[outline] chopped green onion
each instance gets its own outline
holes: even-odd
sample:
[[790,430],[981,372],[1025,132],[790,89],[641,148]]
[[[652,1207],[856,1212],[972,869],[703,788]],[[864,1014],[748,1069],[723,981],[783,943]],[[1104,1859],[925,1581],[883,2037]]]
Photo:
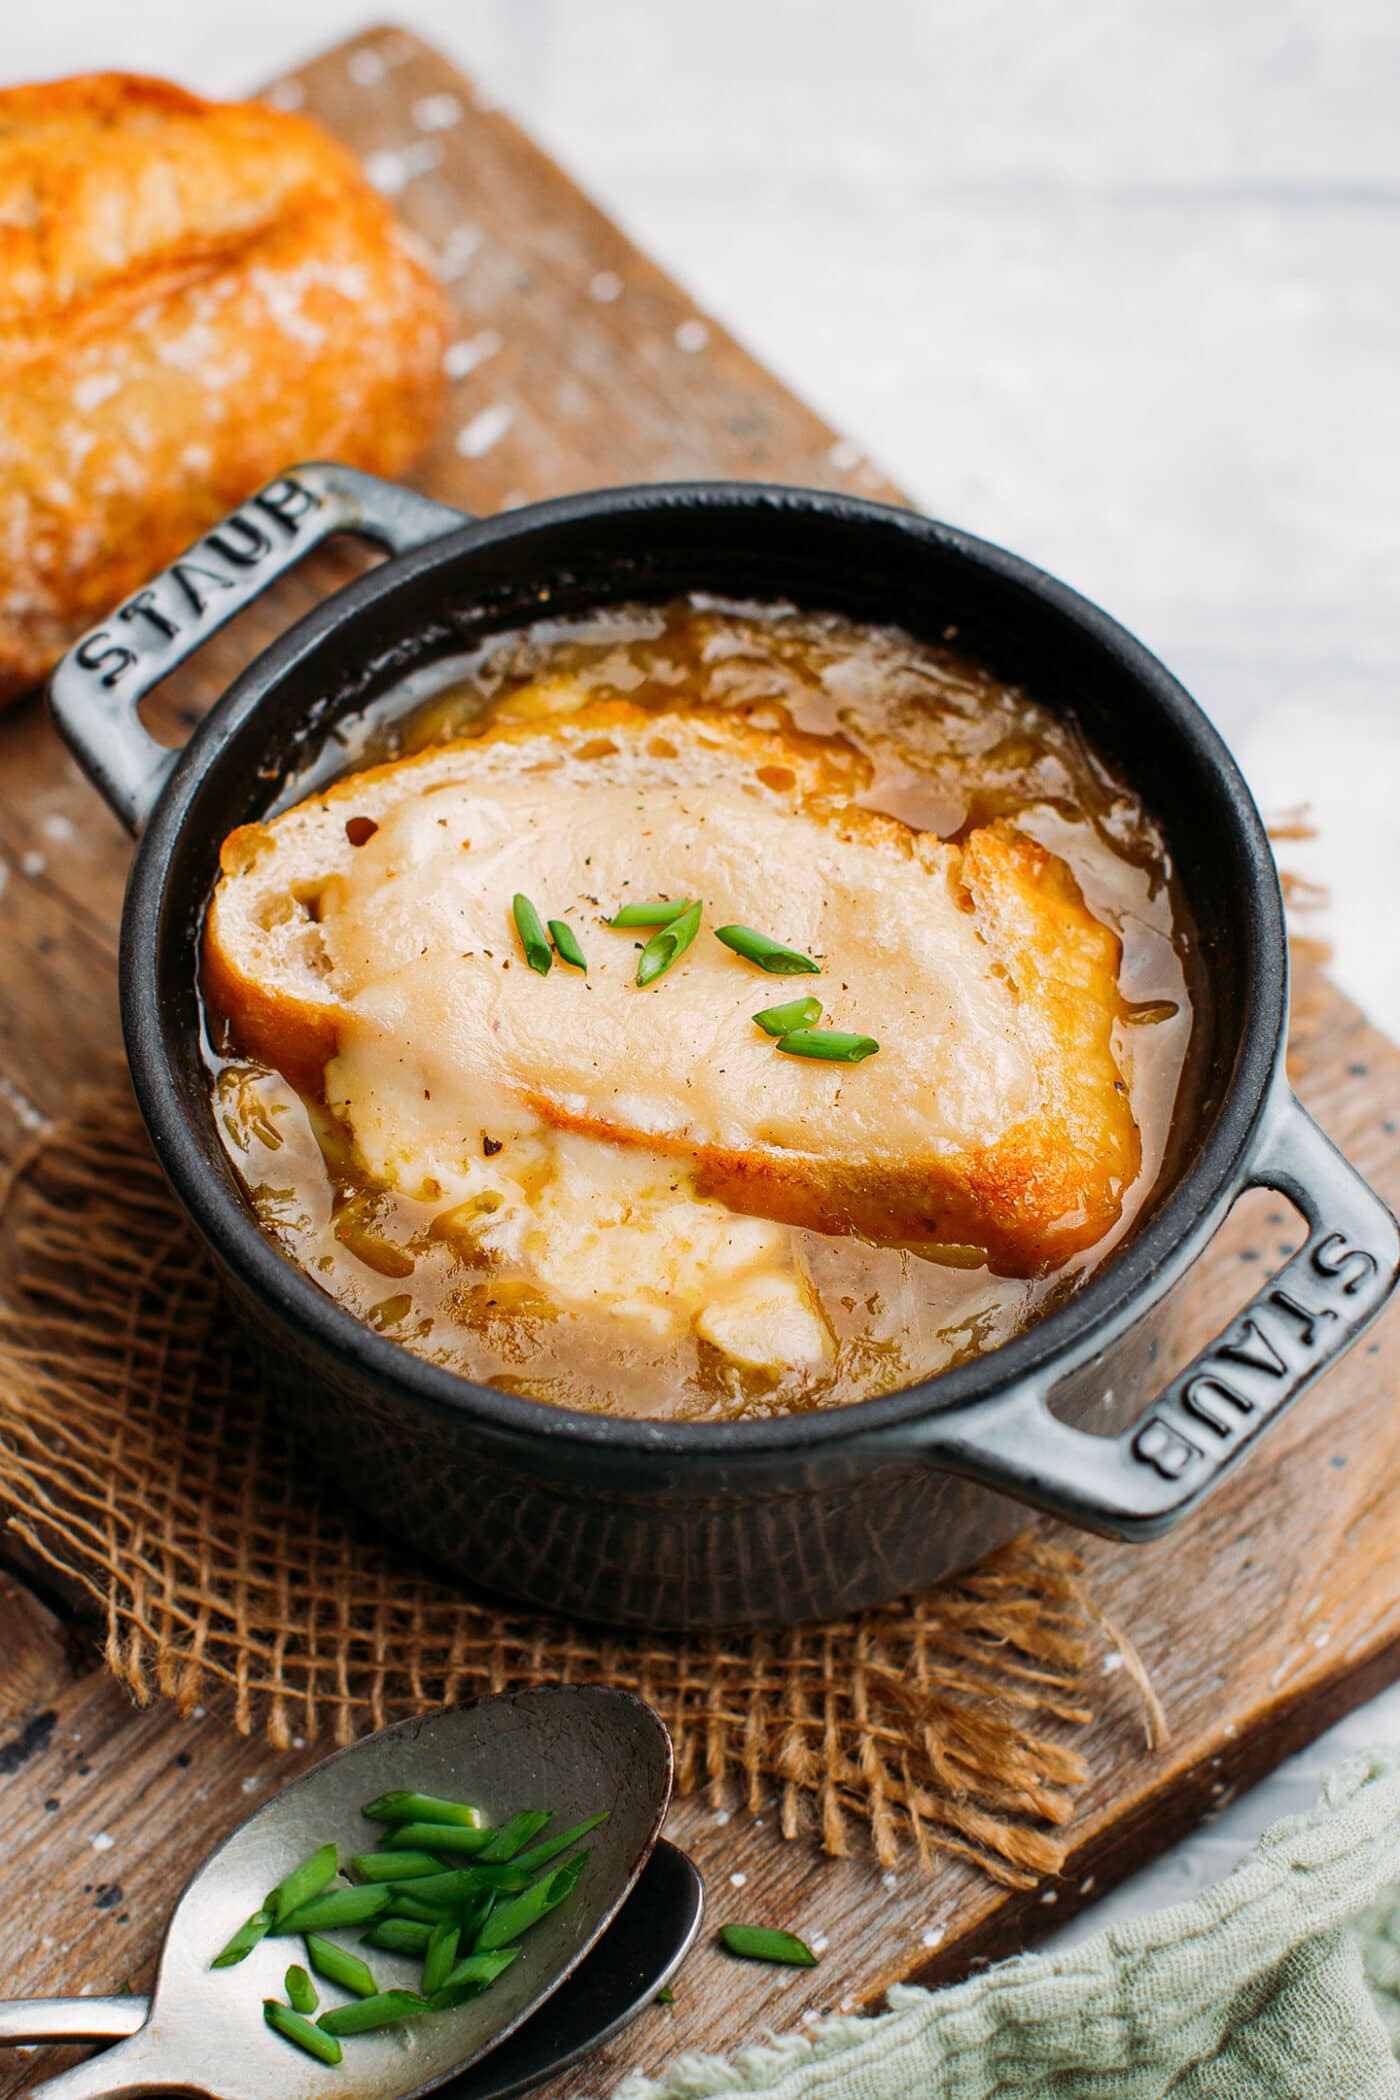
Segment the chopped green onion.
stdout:
[[444,1983],[430,1997],[429,2002],[433,2010],[449,2010],[480,1994],[514,1961],[520,1949],[511,1947],[485,1953],[475,1953],[456,1964]]
[[319,1996],[305,1968],[295,1964],[289,1966],[285,1974],[284,1984],[287,2000],[292,2010],[304,2016],[309,2016],[316,2012],[319,2002]]
[[514,1892],[525,1888],[532,1877],[511,1864],[502,1862],[491,1865],[448,1870],[436,1875],[413,1880],[396,1889],[394,1894],[426,1906],[449,1909],[486,1888]]
[[235,1966],[244,1959],[268,1932],[274,1921],[269,1908],[260,1908],[236,1931],[210,1965],[212,1970]]
[[543,1878],[512,1900],[496,1906],[477,1936],[474,1951],[486,1952],[503,1948],[536,1923],[571,1894],[584,1870],[590,1854],[583,1852],[575,1855],[551,1876]]
[[820,1018],[823,1010],[822,1003],[814,997],[806,997],[760,1011],[751,1017],[768,1036],[779,1037],[791,1032],[812,1027]]
[[350,2004],[332,2008],[321,2015],[318,2025],[328,2034],[335,2036],[352,2035],[373,2031],[421,2015],[429,2009],[426,1999],[416,1992],[404,1990],[389,1990]]
[[880,1045],[875,1039],[866,1035],[827,1029],[799,1028],[781,1036],[776,1044],[779,1051],[795,1056],[826,1061],[851,1064],[858,1063],[878,1052]]
[[462,1944],[471,1945],[498,1900],[497,1892],[486,1890],[462,1904],[455,1914],[462,1931]]
[[574,928],[566,920],[552,919],[547,922],[549,932],[561,961],[583,972],[587,973],[587,964]]
[[677,959],[692,943],[700,927],[703,907],[699,900],[688,906],[674,921],[659,929],[646,944],[639,959],[635,982],[643,989],[665,973]]
[[781,1930],[740,1925],[724,1925],[719,1930],[719,1940],[729,1952],[746,1959],[786,1965],[807,1967],[816,1966],[817,1958],[805,1942],[795,1935]]
[[680,899],[630,903],[621,908],[615,916],[607,922],[610,928],[622,929],[659,927],[671,924],[690,908],[690,899]]
[[279,1929],[292,1911],[316,1896],[335,1878],[337,1871],[337,1851],[334,1844],[327,1844],[305,1860],[274,1889],[267,1898],[264,1907],[271,1911]]
[[392,1849],[354,1856],[349,1864],[359,1882],[402,1881],[439,1874],[442,1870],[441,1862],[423,1849]]
[[421,1852],[481,1855],[497,1833],[489,1829],[460,1827],[422,1821],[397,1825],[391,1834],[394,1844],[417,1849]]
[[604,1811],[560,1833],[555,1834],[528,1850],[516,1854],[510,1862],[515,1869],[532,1875],[572,1844],[607,1819],[609,1812]]
[[481,1811],[476,1806],[416,1792],[390,1791],[363,1806],[361,1813],[367,1820],[387,1823],[422,1822],[480,1829],[483,1823]]
[[552,964],[552,953],[539,915],[531,900],[518,892],[513,899],[513,916],[528,966],[542,976],[548,974]]
[[[305,1943],[310,1964],[321,1977],[350,1991],[359,1998],[377,1994],[378,1986],[368,1965],[357,1956],[328,1939],[315,1934],[307,1934]],[[375,1929],[384,1930],[391,1921],[381,1920]],[[416,1948],[395,1950],[418,1952]]]
[[445,1985],[455,1963],[460,1936],[459,1925],[444,1922],[433,1929],[422,1967],[421,1990],[428,1997]]
[[669,1986],[663,1986],[661,1990],[656,1994],[655,2003],[665,2005],[671,2005],[676,2002],[675,1993]]
[[732,951],[770,973],[779,975],[820,974],[821,966],[809,957],[753,929],[738,925],[730,925],[716,929],[716,938]]
[[289,2041],[325,2065],[336,2066],[342,2062],[342,2049],[335,2037],[288,2007],[273,1999],[265,1999],[264,2004],[265,2023]]
[[551,1820],[549,1811],[522,1811],[514,1816],[495,1833],[492,1840],[480,1855],[481,1864],[514,1862],[515,1854]]
[[426,1951],[434,1926],[426,1923],[390,1914],[376,1921],[371,1930],[362,1936],[362,1943],[376,1948],[412,1956],[422,1956]]
[[371,1884],[342,1888],[317,1896],[277,1922],[273,1929],[277,1934],[302,1934],[366,1922],[389,1909],[395,1895],[392,1884]]
[[453,1911],[452,1906],[439,1903],[425,1903],[408,1892],[414,1885],[409,1883],[403,1890],[395,1890],[394,1901],[385,1917],[414,1922],[421,1922],[431,1926],[451,1918]]

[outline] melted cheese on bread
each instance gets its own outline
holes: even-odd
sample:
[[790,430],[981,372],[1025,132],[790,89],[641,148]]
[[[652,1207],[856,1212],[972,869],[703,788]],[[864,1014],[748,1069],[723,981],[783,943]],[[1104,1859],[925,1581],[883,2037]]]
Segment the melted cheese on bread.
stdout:
[[[978,1249],[1009,1274],[1036,1274],[1102,1237],[1138,1167],[1137,1131],[1113,1055],[1119,942],[1087,909],[1065,864],[1004,823],[953,845],[858,805],[869,773],[846,744],[703,709],[663,716],[614,701],[488,732],[362,773],[227,841],[206,933],[206,988],[244,1048],[326,1095],[375,1179],[440,1200],[483,1250],[526,1262],[555,1296],[712,1326],[715,1345],[741,1361],[817,1360],[826,1345],[822,1321],[784,1222],[934,1248]],[[824,1002],[823,1024],[875,1035],[880,1054],[855,1068],[785,1057],[751,1020],[754,1011],[809,990]],[[668,974],[643,991],[634,985],[639,935],[606,926],[620,903],[653,895],[703,898],[705,928]],[[589,963],[587,978],[557,962],[545,979],[527,969],[509,915],[517,890],[575,928]],[[711,929],[730,921],[753,925],[819,960],[821,977],[767,976],[714,941]]]

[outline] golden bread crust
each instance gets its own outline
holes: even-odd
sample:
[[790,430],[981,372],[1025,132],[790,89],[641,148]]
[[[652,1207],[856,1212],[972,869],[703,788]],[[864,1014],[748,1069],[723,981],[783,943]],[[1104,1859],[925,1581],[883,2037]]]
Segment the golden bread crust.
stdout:
[[106,73],[0,92],[0,701],[35,683],[76,636],[262,483],[303,457],[327,457],[389,476],[400,472],[426,442],[443,402],[448,302],[425,256],[364,179],[350,153],[308,120],[250,104],[212,104],[164,82]]

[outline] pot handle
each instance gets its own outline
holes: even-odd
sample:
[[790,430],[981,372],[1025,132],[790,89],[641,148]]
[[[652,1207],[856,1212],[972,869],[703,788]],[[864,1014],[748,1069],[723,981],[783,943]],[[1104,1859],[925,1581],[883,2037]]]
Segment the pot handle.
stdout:
[[49,704],[58,728],[83,769],[130,832],[141,832],[180,754],[152,739],[139,718],[139,703],[151,689],[313,547],[334,533],[354,532],[398,555],[470,522],[469,516],[386,480],[335,463],[317,462],[295,467],[256,493],[69,649],[49,677]]
[[1272,1103],[1257,1152],[1239,1188],[1272,1188],[1296,1204],[1309,1225],[1306,1243],[1261,1288],[1225,1330],[1188,1364],[1130,1427],[1114,1437],[1093,1435],[1060,1421],[1046,1406],[1055,1383],[1027,1380],[995,1399],[935,1416],[919,1426],[918,1451],[947,1467],[1105,1536],[1140,1542],[1163,1534],[1238,1463],[1275,1419],[1363,1332],[1385,1303],[1400,1271],[1400,1229],[1386,1206],[1285,1086]]

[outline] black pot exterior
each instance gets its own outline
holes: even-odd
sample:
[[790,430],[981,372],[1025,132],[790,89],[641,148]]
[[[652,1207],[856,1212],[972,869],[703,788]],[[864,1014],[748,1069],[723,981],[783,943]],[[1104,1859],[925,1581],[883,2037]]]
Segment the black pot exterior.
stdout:
[[[613,1626],[698,1627],[782,1624],[841,1615],[903,1595],[970,1563],[1026,1528],[1025,1504],[912,1454],[782,1451],[753,1464],[719,1450],[695,1454],[658,1450],[635,1472],[592,1452],[562,1449],[543,1462],[538,1446],[494,1431],[463,1412],[427,1412],[400,1386],[349,1360],[328,1368],[324,1354],[287,1326],[268,1327],[256,1303],[225,1270],[264,1376],[285,1420],[336,1488],[445,1567],[482,1589]],[[1169,1299],[1137,1326],[1106,1365],[1056,1398],[1060,1414],[1100,1431],[1122,1426],[1147,1390]],[[1115,1415],[1102,1406],[1106,1376],[1124,1396]]]
[[[972,1560],[1022,1527],[1027,1502],[1120,1537],[1153,1537],[1194,1502],[1380,1308],[1400,1260],[1390,1216],[1296,1107],[1282,1077],[1287,957],[1276,875],[1257,812],[1222,743],[1169,673],[1099,611],[1013,557],[914,515],[811,492],[699,483],[565,499],[432,537],[352,584],[271,647],[229,690],[164,780],[133,870],[122,934],[123,1025],[139,1102],[170,1179],[218,1258],[288,1421],[349,1498],[464,1577],[532,1604],[614,1623],[695,1626],[820,1618],[902,1594]],[[479,1387],[424,1362],[360,1325],[266,1241],[242,1198],[215,1131],[200,1047],[197,941],[224,834],[272,807],[285,776],[314,757],[330,728],[404,677],[504,627],[624,600],[668,598],[691,588],[896,622],[932,640],[956,627],[960,646],[1068,714],[1163,822],[1197,930],[1209,991],[1198,1040],[1196,1121],[1186,1161],[1127,1242],[1079,1294],[997,1352],[914,1389],[842,1409],[754,1424],[677,1424],[582,1415]],[[1308,1244],[1229,1333],[1153,1398],[1155,1353],[1185,1274],[1242,1188],[1262,1182],[1285,1191],[1309,1218]],[[124,791],[102,743],[117,703],[95,689],[113,629],[80,643],[53,683],[54,710],[83,762],[133,821],[157,762],[137,756]],[[296,474],[333,524],[375,533],[376,483],[320,466]]]

